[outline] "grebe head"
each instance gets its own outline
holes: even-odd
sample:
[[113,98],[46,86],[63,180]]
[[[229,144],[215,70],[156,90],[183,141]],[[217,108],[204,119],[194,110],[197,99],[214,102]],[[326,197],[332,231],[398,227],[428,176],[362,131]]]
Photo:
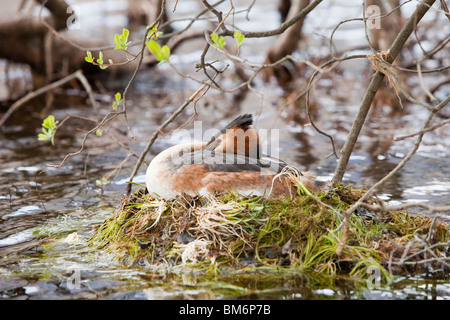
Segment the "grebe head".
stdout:
[[206,144],[204,148],[224,153],[230,153],[248,156],[249,157],[259,159],[260,155],[259,137],[255,130],[251,126],[253,123],[253,118],[251,114],[244,114],[235,119],[226,126]]

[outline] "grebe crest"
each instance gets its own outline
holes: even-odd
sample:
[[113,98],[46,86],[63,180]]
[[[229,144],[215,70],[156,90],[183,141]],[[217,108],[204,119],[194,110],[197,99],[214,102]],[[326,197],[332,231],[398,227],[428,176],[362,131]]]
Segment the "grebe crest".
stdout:
[[213,136],[209,142],[205,146],[205,148],[224,153],[230,153],[238,155],[244,155],[251,158],[258,159],[260,158],[260,146],[259,137],[255,130],[251,126],[253,123],[253,116],[250,114],[245,114],[236,118],[221,130],[217,135]]

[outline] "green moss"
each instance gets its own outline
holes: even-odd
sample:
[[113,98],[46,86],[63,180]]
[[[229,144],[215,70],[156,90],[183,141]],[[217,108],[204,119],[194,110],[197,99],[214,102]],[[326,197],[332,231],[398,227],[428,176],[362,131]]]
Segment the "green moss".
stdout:
[[[386,280],[390,275],[386,268],[388,262],[398,261],[399,255],[392,254],[393,248],[397,248],[414,236],[427,236],[433,220],[424,216],[411,216],[406,212],[386,212],[378,215],[361,209],[350,218],[350,231],[348,241],[341,254],[337,255],[341,237],[342,212],[361,197],[363,190],[353,190],[348,187],[338,187],[325,194],[313,195],[308,193],[291,198],[267,199],[262,197],[242,198],[233,193],[205,198],[182,198],[172,201],[166,201],[144,194],[144,190],[137,192],[130,197],[124,198],[119,209],[98,228],[90,241],[91,245],[114,252],[117,258],[129,264],[143,261],[160,267],[181,268],[188,266],[200,272],[217,273],[262,269],[267,270],[283,270],[287,272],[317,272],[330,275],[347,274],[360,278],[366,276],[369,267],[377,267]],[[432,239],[433,243],[449,241],[448,227],[444,222],[434,222]],[[446,248],[436,247],[436,255]],[[424,257],[418,254],[417,259]]]

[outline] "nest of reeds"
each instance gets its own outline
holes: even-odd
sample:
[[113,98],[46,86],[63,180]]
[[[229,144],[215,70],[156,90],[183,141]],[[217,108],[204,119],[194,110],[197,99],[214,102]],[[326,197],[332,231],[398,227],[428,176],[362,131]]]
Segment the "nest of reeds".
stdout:
[[[335,187],[326,193],[312,194],[302,185],[297,195],[290,198],[268,199],[264,197],[241,197],[231,192],[215,196],[190,198],[182,197],[172,201],[166,201],[148,194],[142,189],[123,199],[120,206],[113,215],[97,228],[91,240],[91,244],[114,252],[116,257],[128,264],[142,263],[164,268],[188,267],[207,272],[220,272],[246,269],[271,268],[301,271],[316,271],[334,274],[345,272],[355,275],[367,276],[368,268],[377,267],[387,279],[392,274],[421,272],[427,270],[449,272],[449,226],[445,223],[423,215],[411,215],[404,211],[382,212],[371,212],[363,208],[356,211],[350,218],[350,230],[347,242],[340,254],[336,253],[342,235],[341,226],[343,218],[341,214],[364,194],[364,190],[355,190],[350,187]],[[372,203],[378,202],[374,197]]]

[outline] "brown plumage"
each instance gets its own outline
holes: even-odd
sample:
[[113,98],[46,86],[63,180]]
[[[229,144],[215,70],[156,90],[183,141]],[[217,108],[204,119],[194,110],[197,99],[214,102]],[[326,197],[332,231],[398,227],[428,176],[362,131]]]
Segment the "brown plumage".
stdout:
[[[174,146],[162,152],[153,159],[147,170],[146,177],[147,188],[150,193],[154,193],[165,199],[172,199],[179,195],[205,195],[233,191],[245,196],[250,195],[265,195],[271,197],[296,195],[296,188],[290,178],[279,173],[286,165],[283,161],[260,155],[259,138],[255,130],[251,126],[254,120],[249,113],[238,117],[225,127],[207,143],[198,143]],[[306,173],[301,175],[300,180],[309,188],[314,191],[318,190],[317,184],[312,176]]]

